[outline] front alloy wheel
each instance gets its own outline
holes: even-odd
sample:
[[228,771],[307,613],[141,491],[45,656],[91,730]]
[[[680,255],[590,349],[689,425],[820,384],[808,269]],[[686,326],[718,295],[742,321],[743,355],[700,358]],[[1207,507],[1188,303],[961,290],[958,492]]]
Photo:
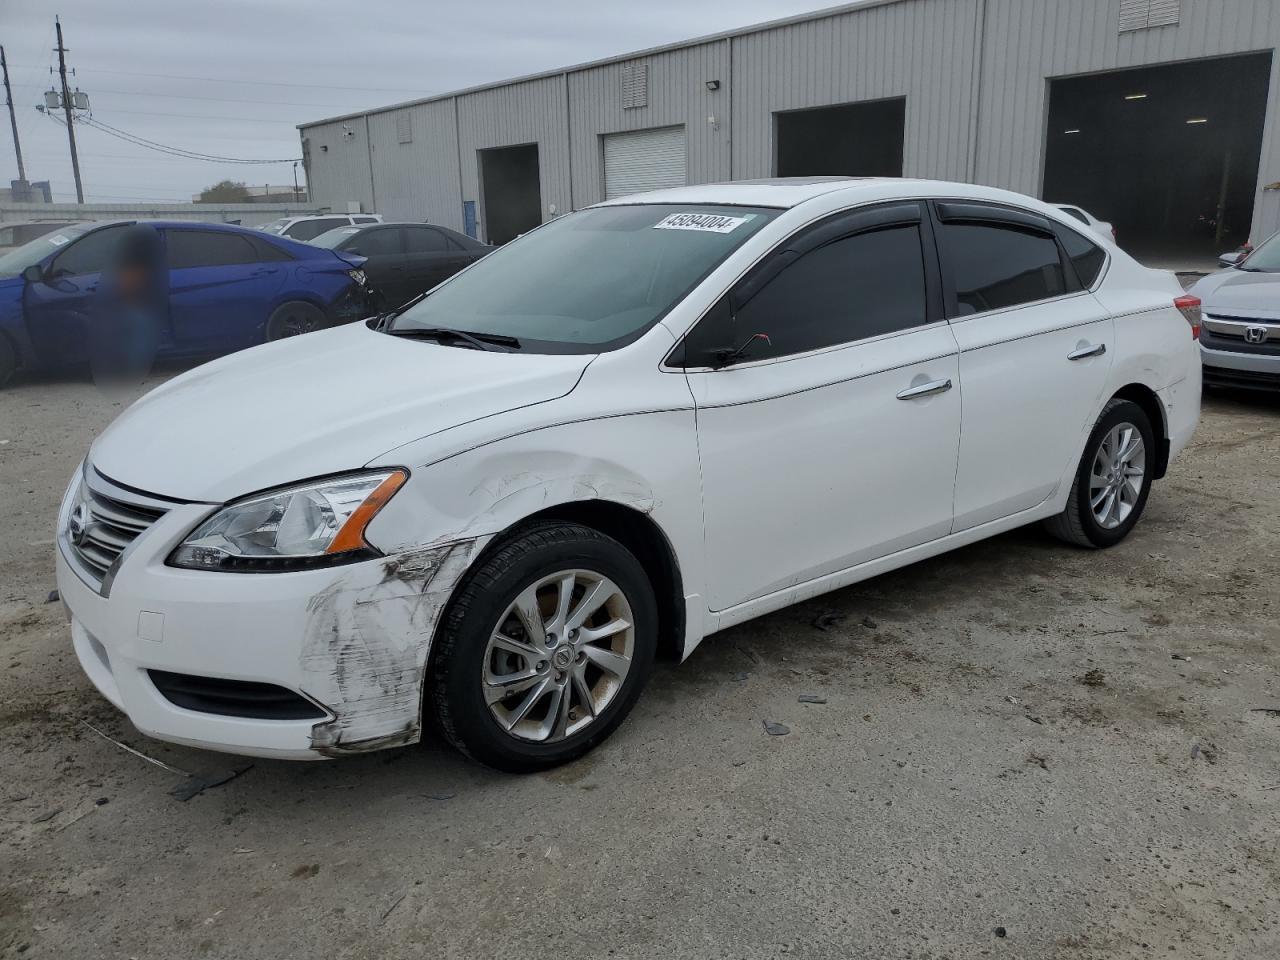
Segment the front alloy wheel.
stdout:
[[574,523],[542,520],[517,531],[487,552],[458,588],[447,609],[436,636],[427,687],[443,734],[458,748],[479,761],[512,773],[544,769],[576,759],[607,737],[624,720],[638,698],[651,668],[657,641],[657,607],[651,583],[639,562],[621,543],[595,529]]
[[634,615],[625,595],[611,579],[588,570],[563,570],[550,575],[529,586],[507,607],[490,636],[483,669],[486,703],[497,722],[514,737],[541,743],[557,742],[581,732],[601,715],[622,689],[631,667],[635,640]]

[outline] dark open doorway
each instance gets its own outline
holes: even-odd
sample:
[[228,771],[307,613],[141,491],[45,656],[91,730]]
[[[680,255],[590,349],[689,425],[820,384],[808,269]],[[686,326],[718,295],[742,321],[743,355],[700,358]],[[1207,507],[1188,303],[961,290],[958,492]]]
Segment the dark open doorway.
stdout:
[[776,176],[902,176],[905,123],[905,97],[883,100],[776,113],[775,118]]
[[518,146],[479,150],[482,202],[486,241],[492,244],[503,244],[542,223],[538,149],[536,143]]
[[1046,201],[1081,205],[1099,218],[1113,222],[1120,245],[1146,261],[1161,264],[1207,258],[1238,245],[1248,238],[1254,202],[1272,54],[1257,53],[1051,80],[1043,191]]

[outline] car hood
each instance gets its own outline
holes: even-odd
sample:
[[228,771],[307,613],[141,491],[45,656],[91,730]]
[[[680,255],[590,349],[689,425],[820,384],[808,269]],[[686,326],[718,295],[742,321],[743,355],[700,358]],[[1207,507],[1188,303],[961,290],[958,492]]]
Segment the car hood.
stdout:
[[591,355],[541,355],[473,350],[389,336],[358,323],[246,350],[193,369],[145,395],[113,422],[91,447],[92,467],[119,483],[169,498],[220,503],[273,486],[359,468],[397,446],[471,421],[564,396],[575,387]]
[[1228,269],[1208,275],[1197,282],[1192,291],[1202,299],[1204,308],[1207,312],[1239,312],[1245,315],[1256,314],[1280,315],[1280,274],[1251,272],[1234,269]]

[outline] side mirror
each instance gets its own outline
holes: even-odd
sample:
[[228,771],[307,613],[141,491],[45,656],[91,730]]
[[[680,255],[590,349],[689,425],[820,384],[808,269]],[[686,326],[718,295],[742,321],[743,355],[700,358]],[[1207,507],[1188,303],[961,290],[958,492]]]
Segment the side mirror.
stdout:
[[1239,252],[1229,252],[1219,256],[1218,261],[1219,265],[1225,267],[1229,267],[1237,265],[1243,258],[1243,254]]
[[21,274],[22,278],[29,283],[36,283],[44,281],[44,272],[39,264],[32,264],[24,269]]

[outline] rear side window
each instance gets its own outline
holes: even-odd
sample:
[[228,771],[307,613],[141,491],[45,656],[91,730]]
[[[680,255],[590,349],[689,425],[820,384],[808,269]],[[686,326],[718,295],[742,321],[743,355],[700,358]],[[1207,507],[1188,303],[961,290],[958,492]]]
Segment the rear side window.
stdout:
[[74,276],[100,273],[105,270],[114,262],[117,244],[127,225],[122,224],[97,230],[87,234],[77,240],[51,263],[51,272]]
[[373,223],[378,222],[375,217],[367,216],[356,216],[352,218],[352,222],[359,224],[368,223]]
[[1080,282],[1084,288],[1091,288],[1101,271],[1106,259],[1106,254],[1100,247],[1073,230],[1063,228],[1058,231],[1059,238],[1074,267]]
[[1049,235],[1000,223],[942,223],[939,232],[944,259],[949,268],[957,300],[959,316],[1005,308],[1055,297],[1066,293],[1066,282],[1057,242]]
[[1067,214],[1081,223],[1087,225],[1089,223],[1088,219],[1083,212],[1078,209],[1071,207],[1061,207],[1060,209]]
[[451,249],[451,243],[445,236],[438,231],[428,227],[409,227],[405,229],[407,237],[407,250],[411,253],[437,253],[446,252]]
[[232,265],[258,262],[260,258],[253,244],[245,237],[238,234],[197,230],[169,230],[167,234],[168,260],[171,269],[177,269]]

